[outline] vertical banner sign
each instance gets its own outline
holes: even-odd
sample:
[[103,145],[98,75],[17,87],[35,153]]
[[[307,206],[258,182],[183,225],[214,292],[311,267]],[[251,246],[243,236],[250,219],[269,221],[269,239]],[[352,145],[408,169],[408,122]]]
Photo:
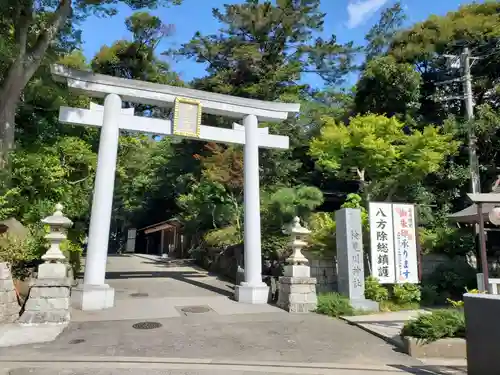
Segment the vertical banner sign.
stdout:
[[396,261],[396,283],[418,283],[418,265],[415,220],[415,214],[414,205],[410,204],[393,204],[394,237]]
[[395,265],[394,233],[393,230],[393,218],[392,203],[369,202],[370,245],[371,253],[372,276],[376,277],[381,284],[392,284],[396,282]]

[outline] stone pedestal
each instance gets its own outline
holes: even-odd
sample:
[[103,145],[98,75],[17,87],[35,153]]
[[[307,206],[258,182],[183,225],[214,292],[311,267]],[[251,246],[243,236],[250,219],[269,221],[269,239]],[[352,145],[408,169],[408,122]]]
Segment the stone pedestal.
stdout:
[[242,303],[255,304],[267,304],[269,297],[269,287],[264,283],[256,285],[251,285],[243,281],[241,284],[235,287],[235,300]]
[[316,278],[306,277],[298,277],[284,276],[279,278],[279,284],[280,284],[278,301],[277,306],[291,313],[307,313],[315,310],[317,306],[316,283]]
[[20,310],[20,307],[18,303],[13,281],[10,269],[7,264],[2,262],[0,265],[0,323],[11,323],[18,319]]
[[80,284],[72,289],[71,304],[74,308],[85,311],[101,310],[110,308],[114,306],[114,289],[107,284],[101,285],[96,285]]
[[56,323],[64,324],[70,322],[70,280],[64,279],[37,279],[30,290],[29,296],[24,308],[24,312],[19,319],[18,323],[25,324]]

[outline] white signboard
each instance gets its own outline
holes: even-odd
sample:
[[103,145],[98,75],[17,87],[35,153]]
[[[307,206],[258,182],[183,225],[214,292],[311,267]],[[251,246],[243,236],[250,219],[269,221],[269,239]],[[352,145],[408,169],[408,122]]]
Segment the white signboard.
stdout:
[[394,228],[394,239],[396,263],[396,283],[419,283],[418,270],[418,262],[417,253],[415,212],[414,205],[410,204],[392,204]]
[[369,202],[369,215],[371,254],[371,270],[372,276],[376,277],[381,284],[391,284],[395,283],[395,257],[392,204],[390,203]]

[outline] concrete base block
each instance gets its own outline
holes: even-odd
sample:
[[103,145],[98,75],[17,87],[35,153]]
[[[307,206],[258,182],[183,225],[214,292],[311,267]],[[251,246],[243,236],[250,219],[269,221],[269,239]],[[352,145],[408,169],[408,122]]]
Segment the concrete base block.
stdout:
[[284,268],[284,276],[291,277],[301,277],[308,278],[311,276],[310,273],[310,267],[306,265],[286,265]]
[[55,279],[37,279],[30,290],[29,295],[24,307],[24,311],[18,321],[21,324],[38,324],[53,323],[60,324],[70,322],[69,302],[70,290],[70,284],[68,278]]
[[38,270],[38,279],[65,279],[67,276],[67,265],[62,263],[44,263],[39,265]]
[[500,342],[498,338],[500,337],[500,323],[498,319],[500,315],[500,295],[467,293],[464,296],[464,309],[466,324],[466,338],[467,370],[469,375],[483,375],[498,374],[500,371]]
[[240,286],[236,286],[235,291],[235,300],[240,303],[257,304],[267,304],[269,296],[269,287],[264,283],[257,285],[249,285],[243,281]]
[[93,285],[81,284],[72,289],[71,298],[71,304],[74,308],[85,311],[102,310],[110,308],[114,306],[114,289],[107,284],[101,285]]
[[304,277],[289,277],[285,276],[279,278],[279,294],[277,306],[291,313],[305,313],[313,311],[316,309],[317,305],[316,282],[317,282],[316,278]]
[[441,339],[430,343],[426,343],[411,337],[403,337],[404,352],[415,358],[466,358],[466,340],[461,338],[451,338]]
[[366,311],[380,311],[379,303],[375,301],[367,299],[351,299],[350,302],[352,307],[355,309]]

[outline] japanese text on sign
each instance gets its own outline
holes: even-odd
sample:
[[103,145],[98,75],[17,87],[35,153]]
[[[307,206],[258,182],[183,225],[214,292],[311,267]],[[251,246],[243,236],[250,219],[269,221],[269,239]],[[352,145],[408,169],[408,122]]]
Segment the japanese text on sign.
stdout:
[[351,244],[353,251],[351,257],[352,287],[354,289],[363,288],[363,283],[364,277],[362,264],[363,260],[362,254],[363,254],[362,250],[361,233],[356,230],[351,230],[350,235]]
[[401,283],[418,283],[418,264],[417,253],[416,234],[415,221],[414,206],[409,204],[393,204],[392,210],[393,212],[394,232],[396,263],[396,282]]
[[380,283],[395,283],[395,266],[394,243],[393,218],[392,203],[386,203],[370,202],[369,207],[370,240],[371,248],[371,253],[372,275],[378,279]]

